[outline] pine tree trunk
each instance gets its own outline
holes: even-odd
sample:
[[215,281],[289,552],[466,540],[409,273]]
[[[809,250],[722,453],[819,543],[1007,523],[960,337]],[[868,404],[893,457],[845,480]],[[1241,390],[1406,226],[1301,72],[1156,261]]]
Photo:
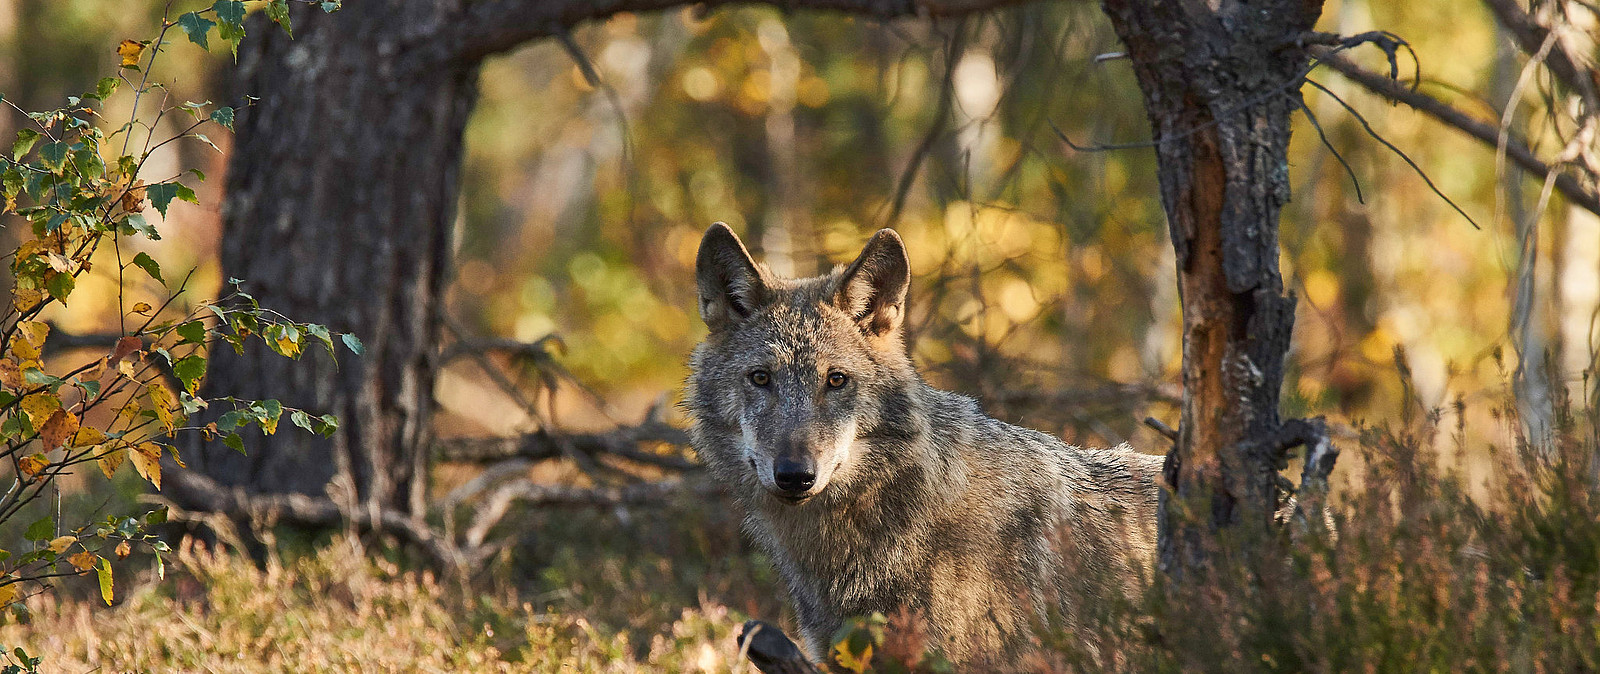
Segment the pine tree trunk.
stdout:
[[434,3],[362,0],[331,14],[296,6],[294,40],[257,18],[240,52],[235,94],[260,99],[239,111],[224,208],[223,276],[240,278],[262,305],[290,317],[356,333],[367,345],[365,357],[341,353],[337,368],[320,348],[293,364],[254,343],[242,356],[218,348],[205,384],[207,397],[272,398],[317,414],[333,413],[343,422],[331,441],[291,428],[269,438],[247,432],[244,455],[215,442],[192,445],[186,455],[191,467],[225,486],[246,486],[258,491],[324,494],[332,482],[338,502],[420,513],[443,286],[450,269],[452,228],[465,124],[475,98],[476,66],[443,66],[408,57],[403,38],[427,30],[437,13]]
[[1247,3],[1236,0],[1103,0],[1105,10],[1127,48],[1144,97],[1156,147],[1162,195],[1178,265],[1184,331],[1183,369],[1184,397],[1178,439],[1168,456],[1159,543],[1160,569],[1178,582],[1204,569],[1222,531],[1235,528],[1266,528],[1279,504],[1278,473],[1294,433],[1279,419],[1278,402],[1294,318],[1295,299],[1284,295],[1279,268],[1279,212],[1289,197],[1287,158],[1291,114],[1298,109],[1300,81],[1309,60],[1295,38],[1312,27],[1321,11],[1321,0],[1275,0]]

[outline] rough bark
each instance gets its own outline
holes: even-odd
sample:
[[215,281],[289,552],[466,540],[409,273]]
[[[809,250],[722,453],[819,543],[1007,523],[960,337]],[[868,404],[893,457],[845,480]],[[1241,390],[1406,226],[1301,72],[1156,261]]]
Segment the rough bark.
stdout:
[[1204,569],[1222,531],[1235,528],[1268,528],[1279,505],[1278,476],[1285,450],[1306,427],[1285,428],[1277,412],[1284,361],[1290,342],[1296,300],[1284,295],[1279,267],[1278,225],[1280,210],[1289,197],[1287,158],[1291,114],[1299,107],[1299,87],[1309,58],[1294,38],[1312,27],[1321,12],[1321,0],[1273,0],[1247,3],[1234,0],[1104,0],[1103,6],[1127,48],[1143,94],[1155,142],[1162,195],[1178,266],[1184,331],[1182,416],[1174,449],[1168,455],[1159,545],[1159,568],[1177,582]]
[[336,477],[342,477],[339,501],[371,510],[418,514],[421,503],[441,291],[450,267],[450,241],[464,128],[475,97],[476,69],[464,66],[420,68],[406,58],[399,38],[442,21],[437,3],[367,1],[350,3],[333,15],[296,7],[294,40],[258,19],[241,51],[236,93],[260,98],[239,113],[224,208],[223,274],[248,280],[246,287],[264,306],[295,318],[354,332],[368,345],[365,357],[343,355],[337,367],[321,352],[292,364],[262,348],[247,349],[242,357],[219,348],[206,381],[207,397],[276,398],[290,406],[337,415],[343,423],[331,442],[296,430],[267,438],[246,433],[245,455],[213,442],[190,449],[191,466],[225,487],[248,486],[258,491],[321,494]]

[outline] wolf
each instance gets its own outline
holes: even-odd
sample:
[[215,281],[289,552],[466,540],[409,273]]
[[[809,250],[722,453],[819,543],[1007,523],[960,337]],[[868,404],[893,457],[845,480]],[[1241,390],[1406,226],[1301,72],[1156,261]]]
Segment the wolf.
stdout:
[[746,533],[771,558],[786,584],[810,657],[823,662],[832,636],[849,617],[906,611],[921,618],[931,646],[960,666],[1013,664],[1037,642],[1032,631],[1053,617],[1073,621],[1071,599],[1089,575],[1112,579],[1089,588],[1091,592],[1132,591],[1153,562],[1161,457],[1136,453],[1130,447],[1092,451],[988,417],[973,399],[927,385],[914,367],[904,338],[910,265],[902,239],[890,229],[878,230],[853,262],[814,278],[781,278],[754,260],[731,228],[717,222],[704,234],[695,263],[699,311],[710,332],[692,354],[686,404],[692,416],[691,443],[714,479],[726,487],[743,510]]

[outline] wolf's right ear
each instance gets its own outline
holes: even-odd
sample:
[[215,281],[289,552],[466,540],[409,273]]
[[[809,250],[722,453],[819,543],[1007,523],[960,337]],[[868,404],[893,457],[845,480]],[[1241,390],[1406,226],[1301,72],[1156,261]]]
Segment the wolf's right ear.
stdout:
[[716,222],[704,234],[697,256],[696,271],[699,311],[703,320],[711,330],[716,331],[729,326],[751,315],[766,301],[767,287],[761,272],[736,234],[724,223]]
[[842,310],[849,314],[869,337],[882,338],[896,334],[904,320],[906,300],[910,282],[910,265],[903,241],[892,229],[880,229],[868,242],[859,256],[840,276],[834,303]]

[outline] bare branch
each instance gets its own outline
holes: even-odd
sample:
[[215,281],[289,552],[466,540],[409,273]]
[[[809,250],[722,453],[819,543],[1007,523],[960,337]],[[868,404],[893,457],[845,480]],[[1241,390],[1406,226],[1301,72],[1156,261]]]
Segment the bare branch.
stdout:
[[1304,82],[1323,92],[1346,110],[1360,125],[1367,135],[1386,147],[1410,167],[1432,191],[1450,206],[1476,229],[1482,229],[1460,206],[1440,189],[1420,166],[1398,147],[1378,133],[1357,110],[1328,88],[1307,77]]
[[[1551,30],[1522,8],[1518,0],[1483,0],[1499,21],[1511,34],[1521,49],[1528,54],[1538,52],[1550,37]],[[1561,40],[1557,39],[1545,60],[1547,68],[1564,86],[1581,96],[1593,108],[1600,106],[1600,83],[1595,80],[1597,73],[1577,66],[1579,62],[1569,54]]]
[[952,37],[946,45],[945,68],[931,124],[911,156],[899,180],[891,202],[890,210],[883,227],[893,227],[897,223],[907,197],[923,161],[938,140],[946,134],[949,118],[954,104],[954,76],[956,67],[964,54],[966,39],[966,23],[963,19],[954,26]]
[[492,462],[517,457],[537,461],[565,456],[564,448],[589,456],[612,455],[631,461],[676,470],[694,470],[699,464],[677,456],[656,454],[639,449],[639,443],[657,443],[687,448],[689,438],[686,432],[660,422],[646,422],[635,426],[622,427],[606,433],[555,435],[541,431],[516,437],[474,438],[455,438],[438,440],[435,446],[436,456],[445,461],[474,462]]
[[449,573],[459,573],[464,557],[457,547],[425,525],[398,511],[383,509],[374,516],[367,508],[355,508],[345,513],[332,499],[301,494],[255,494],[241,488],[228,489],[196,471],[166,467],[167,493],[178,495],[177,501],[192,509],[220,513],[235,519],[286,523],[305,527],[336,528],[349,522],[361,529],[391,534],[422,551],[436,568]]
[[[1427,94],[1412,89],[1397,81],[1366,70],[1340,55],[1321,56],[1322,62],[1371,92],[1408,105],[1491,146],[1499,144],[1499,129]],[[1542,177],[1555,173],[1554,188],[1572,203],[1600,216],[1600,194],[1592,187],[1585,186],[1572,176],[1542,161],[1521,138],[1510,137],[1505,146],[1507,155],[1529,173]]]

